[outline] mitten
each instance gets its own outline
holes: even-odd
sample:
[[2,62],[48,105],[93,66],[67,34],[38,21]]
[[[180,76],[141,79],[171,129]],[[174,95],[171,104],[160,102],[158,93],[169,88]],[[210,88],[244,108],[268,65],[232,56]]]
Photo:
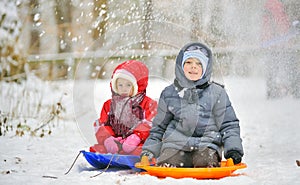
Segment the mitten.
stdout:
[[148,160],[151,162],[154,158],[154,154],[151,152],[147,150],[143,150],[141,153],[140,157],[142,160],[143,155],[144,156],[148,157]]
[[104,142],[104,145],[108,153],[114,154],[118,152],[119,151],[119,147],[117,143],[118,142],[119,142],[118,138],[116,138],[112,136],[108,137]]
[[226,156],[225,157],[226,159],[231,158],[233,159],[234,164],[239,164],[242,160],[242,155],[238,152],[234,150],[230,150],[232,151],[228,151]]
[[141,141],[141,140],[136,134],[132,134],[126,138],[123,143],[122,148],[125,153],[130,153],[137,148],[137,147]]

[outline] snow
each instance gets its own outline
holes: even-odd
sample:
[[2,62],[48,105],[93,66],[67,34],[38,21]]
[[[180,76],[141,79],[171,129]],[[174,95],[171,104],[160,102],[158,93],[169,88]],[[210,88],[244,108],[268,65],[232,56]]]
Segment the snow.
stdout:
[[[292,97],[287,97],[271,100],[265,99],[265,83],[263,77],[236,77],[232,76],[223,78],[224,83],[240,121],[245,155],[242,162],[247,163],[248,167],[234,172],[242,175],[223,178],[219,180],[198,180],[190,178],[178,179],[169,178],[161,179],[148,175],[143,175],[128,171],[110,171],[93,178],[89,177],[98,174],[101,170],[93,169],[81,154],[69,174],[63,175],[67,171],[80,150],[86,150],[95,140],[86,138],[89,133],[93,139],[92,119],[96,119],[97,114],[90,114],[79,119],[72,107],[81,104],[82,109],[86,109],[84,102],[91,98],[94,103],[89,109],[94,113],[99,111],[102,103],[109,97],[109,82],[104,80],[67,82],[60,82],[62,92],[66,92],[62,104],[67,106],[67,114],[76,118],[60,122],[59,126],[54,128],[51,135],[42,138],[26,135],[22,137],[14,136],[2,136],[0,142],[0,184],[71,184],[120,184],[124,185],[159,184],[236,184],[299,184],[300,168],[296,164],[296,160],[300,158],[299,153],[300,149],[299,120],[300,100]],[[148,95],[158,100],[160,91],[170,82],[157,79],[149,81]],[[82,87],[80,91],[76,91],[76,86]],[[92,92],[96,94],[92,96],[85,96]],[[87,118],[82,124],[77,121],[83,120]],[[81,129],[86,126],[86,130]],[[103,90],[103,96],[100,95]],[[77,96],[81,98],[73,98]]]

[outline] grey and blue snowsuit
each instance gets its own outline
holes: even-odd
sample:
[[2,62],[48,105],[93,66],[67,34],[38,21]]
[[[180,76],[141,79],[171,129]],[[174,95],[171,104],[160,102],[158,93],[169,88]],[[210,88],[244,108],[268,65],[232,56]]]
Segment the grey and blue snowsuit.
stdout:
[[[212,65],[213,59],[211,50],[201,43],[191,43],[184,46],[180,51],[176,59],[175,74],[175,78],[174,83],[164,89],[161,93],[156,116],[153,121],[153,125],[149,136],[143,146],[143,151],[150,151],[157,159],[165,149],[170,148],[188,152],[208,148],[216,150],[220,160],[224,149],[225,158],[229,151],[237,151],[242,157],[244,153],[242,145],[242,141],[240,137],[240,130],[239,121],[232,106],[228,96],[224,88],[220,85],[210,82],[212,70]],[[209,58],[207,67],[204,75],[199,81],[192,81],[187,79],[182,68],[182,60],[184,51],[192,46],[200,47],[205,49]]]

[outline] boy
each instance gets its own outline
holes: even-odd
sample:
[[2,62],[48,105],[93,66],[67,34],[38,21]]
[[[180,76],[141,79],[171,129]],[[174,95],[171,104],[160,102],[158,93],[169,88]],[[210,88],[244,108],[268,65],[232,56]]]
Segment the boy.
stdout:
[[224,147],[224,154],[225,158],[232,158],[235,164],[240,163],[244,154],[240,134],[239,120],[236,116],[227,94],[223,87],[215,83],[209,82],[212,71],[212,54],[209,48],[200,43],[190,43],[183,47],[176,58],[175,77],[174,83],[164,89],[161,94],[158,106],[158,112],[153,121],[153,126],[148,137],[143,146],[143,150],[141,156],[148,156],[148,159],[157,158],[157,164],[162,166],[183,167],[218,167],[222,158],[222,150]]

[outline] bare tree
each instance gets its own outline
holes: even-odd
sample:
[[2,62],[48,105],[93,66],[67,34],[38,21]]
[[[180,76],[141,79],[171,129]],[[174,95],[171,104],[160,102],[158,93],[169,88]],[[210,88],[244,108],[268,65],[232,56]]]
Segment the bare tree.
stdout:
[[108,7],[107,9],[108,3],[107,5],[107,0],[94,0],[93,19],[93,36],[92,34],[93,40],[97,40],[99,41],[95,42],[94,49],[98,49],[97,48],[102,46],[104,41],[103,36],[105,35],[107,22],[107,13]]
[[[222,38],[221,40],[222,34],[218,28],[218,24],[220,23],[220,14],[221,16],[220,10],[221,12],[219,5],[213,2],[209,1],[197,0],[193,0],[191,4],[191,23],[192,21],[191,30],[191,40],[198,41],[199,41],[199,39],[212,46],[217,46],[215,45],[221,44]],[[205,24],[204,21],[205,18],[209,18],[209,24]],[[205,14],[205,10],[206,12],[208,8],[212,13],[208,14]]]
[[151,20],[153,19],[152,14],[153,8],[153,4],[152,0],[146,0],[144,1],[145,5],[144,6],[142,28],[142,48],[145,49],[150,49],[150,45],[148,41],[151,39]]
[[200,27],[200,9],[199,5],[198,0],[193,0],[192,4],[193,8],[191,8],[191,19],[192,23],[191,32],[191,40],[196,41],[198,41],[198,37],[200,36],[201,25]]
[[71,52],[72,48],[71,36],[72,32],[71,28],[72,18],[72,4],[71,0],[55,0],[56,4],[54,7],[54,11],[56,20],[58,33],[57,37],[58,41],[58,53]]
[[41,32],[39,26],[41,21],[40,19],[41,17],[39,0],[30,0],[29,4],[30,16],[30,21],[32,24],[30,35],[30,48],[29,53],[34,54],[39,54],[40,52],[40,44],[41,44],[39,35],[40,35]]

